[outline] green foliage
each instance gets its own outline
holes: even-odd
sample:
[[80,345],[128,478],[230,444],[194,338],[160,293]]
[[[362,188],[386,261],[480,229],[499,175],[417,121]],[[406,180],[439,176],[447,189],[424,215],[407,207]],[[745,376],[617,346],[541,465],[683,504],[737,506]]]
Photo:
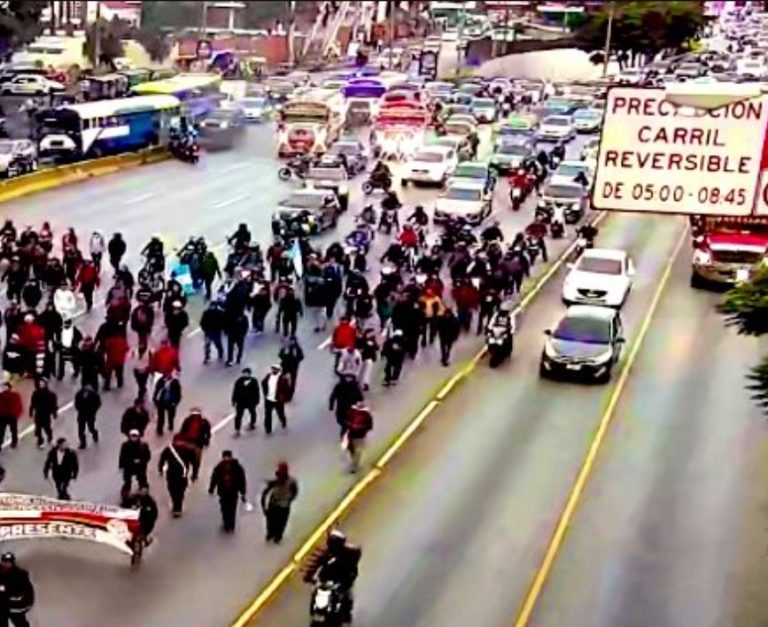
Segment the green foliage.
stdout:
[[246,7],[243,12],[241,23],[244,28],[264,28],[273,26],[276,20],[285,21],[287,14],[287,3],[282,0],[258,0],[246,2]]
[[[130,37],[131,26],[128,22],[115,18],[109,22],[102,18],[89,25],[83,47],[83,53],[94,66],[105,65],[109,66],[115,58],[123,56],[124,52],[123,39]],[[98,59],[97,56],[97,46],[98,48]],[[98,47],[96,44],[98,37]]]
[[142,29],[151,32],[158,32],[162,29],[168,29],[198,26],[202,23],[202,2],[177,0],[172,1],[164,0],[143,0],[142,5],[142,14],[141,19]]
[[150,57],[151,61],[162,62],[170,55],[171,47],[165,37],[158,33],[153,31],[149,31],[142,29],[134,32],[133,37],[144,49]]
[[[720,312],[724,315],[728,326],[736,327],[740,334],[752,336],[760,336],[768,334],[768,267],[763,266],[755,274],[750,281],[738,285],[727,292],[723,301],[719,307]],[[758,366],[752,369],[747,377],[748,381],[747,389],[752,392],[752,397],[763,410],[768,414],[768,356]]]
[[735,326],[740,334],[755,336],[763,335],[768,333],[768,267],[761,267],[753,277],[751,281],[740,284],[728,291],[719,309],[725,317],[727,326]]
[[[680,1],[658,2],[614,2],[614,13],[611,47],[613,51],[626,54],[628,58],[639,55],[652,56],[664,50],[681,50],[686,42],[697,35],[705,23],[702,3],[695,1]],[[583,24],[576,32],[577,47],[589,53],[604,50],[607,27],[611,8],[607,3],[600,10],[590,13]]]
[[34,40],[42,31],[42,26],[40,20],[43,9],[47,7],[48,2],[44,0],[11,0],[7,2],[0,3],[0,41],[4,50],[14,50]]

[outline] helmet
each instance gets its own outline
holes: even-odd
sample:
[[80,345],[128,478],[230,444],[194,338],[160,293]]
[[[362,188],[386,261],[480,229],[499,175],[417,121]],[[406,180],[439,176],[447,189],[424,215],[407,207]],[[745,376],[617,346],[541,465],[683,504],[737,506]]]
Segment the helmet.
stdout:
[[0,562],[7,564],[15,564],[16,562],[16,558],[14,553],[10,552],[5,552],[0,558]]
[[327,542],[327,546],[330,551],[338,551],[344,548],[346,544],[346,535],[342,531],[338,529],[333,529],[329,534]]

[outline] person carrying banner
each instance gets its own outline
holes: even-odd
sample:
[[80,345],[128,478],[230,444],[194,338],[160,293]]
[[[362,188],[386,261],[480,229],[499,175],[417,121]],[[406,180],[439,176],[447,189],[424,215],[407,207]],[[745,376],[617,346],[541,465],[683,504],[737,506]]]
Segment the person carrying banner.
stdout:
[[79,472],[79,465],[77,454],[71,449],[68,446],[65,438],[58,438],[55,445],[48,454],[43,469],[43,474],[46,480],[51,476],[57,491],[57,498],[63,500],[70,500],[71,498],[68,492],[68,488],[71,481],[76,480]]
[[197,477],[197,458],[193,450],[189,447],[181,436],[177,434],[173,439],[172,443],[163,450],[159,459],[158,470],[161,476],[165,476],[167,486],[172,503],[172,517],[181,518],[185,494],[190,480],[195,481]]
[[11,552],[3,554],[0,558],[0,626],[6,626],[9,620],[14,627],[29,627],[29,622],[26,616],[34,604],[35,598],[35,590],[27,571],[17,565],[15,555]]

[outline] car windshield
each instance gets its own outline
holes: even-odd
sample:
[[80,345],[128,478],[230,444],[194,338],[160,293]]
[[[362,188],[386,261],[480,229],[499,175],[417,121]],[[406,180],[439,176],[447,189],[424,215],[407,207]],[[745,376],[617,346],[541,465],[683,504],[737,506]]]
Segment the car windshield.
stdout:
[[495,101],[491,99],[487,99],[483,98],[479,99],[477,98],[473,100],[472,106],[478,108],[495,108]]
[[335,181],[344,180],[346,179],[346,174],[343,168],[319,167],[311,167],[307,173],[307,177],[313,179],[331,180]]
[[322,206],[324,199],[324,195],[296,192],[280,203],[280,206],[301,209],[314,209]]
[[543,195],[547,197],[556,198],[577,199],[581,197],[583,193],[583,189],[579,186],[575,185],[548,185],[545,189]]
[[482,199],[482,190],[480,189],[457,187],[449,187],[443,197],[450,200],[467,201],[478,201]]
[[443,153],[439,152],[422,151],[416,153],[413,159],[418,162],[435,163],[439,163],[443,161]]
[[544,119],[543,124],[550,126],[568,126],[570,123],[570,119],[566,117],[558,116],[551,116]]
[[622,264],[621,260],[596,257],[583,256],[579,262],[577,267],[579,271],[603,274],[618,275],[622,275]]
[[579,173],[588,171],[587,170],[586,166],[579,165],[573,164],[568,165],[562,164],[555,170],[555,176],[576,177]]
[[519,144],[509,143],[507,144],[502,144],[499,148],[497,152],[504,155],[523,156],[529,155],[531,152],[530,148],[524,144]]
[[596,318],[585,316],[565,316],[560,322],[552,334],[555,339],[565,341],[577,342],[591,344],[608,344],[610,340],[610,327],[607,320],[600,318]]
[[234,117],[233,112],[226,110],[215,110],[206,116],[204,122],[215,121],[232,121]]
[[361,152],[357,144],[347,143],[337,143],[332,145],[327,154],[334,155],[344,154],[345,155],[356,155]]
[[593,110],[585,110],[581,109],[583,110],[578,110],[574,113],[574,117],[577,119],[592,120],[597,119],[601,117],[600,113]]
[[252,108],[264,107],[266,103],[266,98],[244,98],[239,102],[245,107],[254,107]]
[[0,142],[0,154],[8,154],[12,152],[13,148],[13,143],[11,142]]

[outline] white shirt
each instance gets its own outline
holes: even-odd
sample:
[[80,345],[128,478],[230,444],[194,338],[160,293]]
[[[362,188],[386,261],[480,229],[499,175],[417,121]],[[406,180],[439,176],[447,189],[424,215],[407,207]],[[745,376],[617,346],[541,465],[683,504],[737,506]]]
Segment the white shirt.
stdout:
[[61,345],[65,348],[72,348],[72,344],[74,335],[74,327],[62,327],[61,336]]
[[279,378],[279,374],[272,373],[268,376],[267,383],[266,400],[269,400],[271,402],[276,402],[277,390],[278,382]]

